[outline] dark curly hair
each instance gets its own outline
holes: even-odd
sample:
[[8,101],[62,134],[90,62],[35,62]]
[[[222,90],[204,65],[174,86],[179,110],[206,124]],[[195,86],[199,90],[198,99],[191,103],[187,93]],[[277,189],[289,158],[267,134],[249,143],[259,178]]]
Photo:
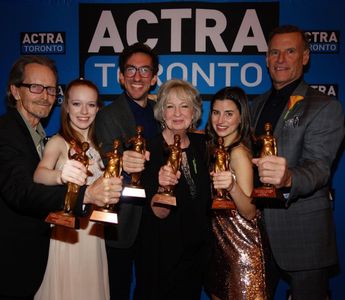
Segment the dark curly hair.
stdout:
[[118,62],[120,70],[121,73],[124,74],[125,69],[128,59],[134,54],[138,53],[142,53],[146,54],[151,57],[152,63],[152,69],[153,75],[156,75],[158,71],[159,65],[159,61],[158,56],[150,47],[145,44],[138,42],[136,43],[131,45],[124,49],[120,55],[119,58]]

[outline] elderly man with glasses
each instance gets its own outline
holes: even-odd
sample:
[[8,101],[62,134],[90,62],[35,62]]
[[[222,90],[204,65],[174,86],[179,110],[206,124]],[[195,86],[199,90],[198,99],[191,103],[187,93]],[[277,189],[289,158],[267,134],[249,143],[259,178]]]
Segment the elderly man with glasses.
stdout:
[[[121,95],[97,114],[96,121],[96,134],[104,152],[112,151],[114,139],[120,139],[123,146],[130,137],[136,136],[136,127],[141,125],[144,129],[143,134],[145,140],[154,136],[160,131],[159,123],[154,119],[153,108],[155,102],[148,99],[149,91],[157,83],[158,58],[151,48],[141,43],[136,43],[123,50],[119,57],[119,67],[120,71],[119,78],[124,91]],[[118,205],[118,214],[119,220],[117,225],[105,227],[105,233],[109,274],[111,299],[129,299],[133,263],[136,259],[136,254],[138,250],[138,235],[142,212],[142,205],[121,199]],[[130,150],[123,152],[124,169],[128,174],[143,171],[145,160],[149,153],[143,154]]]
[[[45,132],[39,120],[48,116],[55,101],[57,90],[57,72],[54,62],[44,56],[23,56],[17,60],[10,71],[7,90],[9,108],[7,113],[0,117],[0,237],[1,244],[0,249],[0,299],[33,299],[35,293],[41,284],[47,263],[50,235],[50,225],[43,221],[49,212],[61,210],[64,204],[64,199],[67,189],[67,185],[53,186],[45,186],[33,182],[33,175],[42,155]],[[114,178],[106,179],[102,177],[89,186],[81,187],[75,214],[82,215],[88,211],[89,204],[101,205],[116,203],[119,199],[122,187],[121,179]],[[86,178],[86,168],[81,162],[73,161],[70,165],[70,174]]]

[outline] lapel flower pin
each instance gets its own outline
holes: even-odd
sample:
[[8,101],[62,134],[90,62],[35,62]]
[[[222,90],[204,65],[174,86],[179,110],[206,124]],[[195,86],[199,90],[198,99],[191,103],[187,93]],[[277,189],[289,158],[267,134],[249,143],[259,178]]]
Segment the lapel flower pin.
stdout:
[[288,104],[288,110],[285,115],[284,118],[285,119],[286,119],[288,115],[293,109],[296,104],[297,103],[302,100],[304,99],[304,97],[299,95],[294,95],[296,96],[290,96]]

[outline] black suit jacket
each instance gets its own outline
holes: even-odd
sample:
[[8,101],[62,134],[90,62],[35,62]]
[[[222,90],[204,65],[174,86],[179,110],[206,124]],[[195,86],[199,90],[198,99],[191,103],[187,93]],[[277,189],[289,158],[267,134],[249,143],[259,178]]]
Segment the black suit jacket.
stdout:
[[[136,122],[127,100],[125,94],[122,94],[109,105],[100,110],[96,117],[96,133],[98,141],[102,144],[102,152],[105,153],[113,150],[113,143],[114,139],[121,139],[121,145],[124,145],[128,139],[136,135]],[[123,201],[122,198],[117,206],[118,210],[118,224],[115,226],[109,226],[105,227],[105,236],[107,245],[112,247],[121,248],[128,248],[132,246],[137,236],[139,226],[142,214],[142,205],[135,204]],[[148,105],[152,106],[156,103],[151,100],[148,100]]]
[[[292,94],[305,97],[302,101],[298,102],[285,118],[287,107],[283,111],[273,133],[277,140],[278,155],[286,158],[292,174],[292,186],[285,205],[278,207],[264,207],[264,218],[271,248],[276,261],[281,268],[288,271],[293,271],[313,269],[329,266],[337,263],[337,258],[334,225],[329,194],[329,184],[332,164],[344,135],[344,116],[342,107],[340,102],[325,95],[309,87],[303,80]],[[253,125],[255,127],[265,103],[270,95],[270,91],[254,100],[252,109]]]
[[[66,190],[66,186],[45,186],[33,182],[33,174],[40,159],[29,131],[20,115],[16,109],[9,109],[8,113],[0,118],[0,239],[1,243],[0,250],[0,298],[13,297],[30,297],[39,289],[45,271],[48,253],[50,233],[50,225],[43,221],[49,212],[62,209]],[[80,209],[82,196],[81,195],[78,203]]]

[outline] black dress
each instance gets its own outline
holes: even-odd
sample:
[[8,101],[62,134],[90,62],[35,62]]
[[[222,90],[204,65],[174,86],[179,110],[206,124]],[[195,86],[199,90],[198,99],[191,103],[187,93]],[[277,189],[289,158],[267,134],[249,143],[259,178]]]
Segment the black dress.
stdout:
[[166,219],[161,219],[155,216],[151,209],[150,204],[151,199],[158,189],[158,174],[160,167],[166,164],[168,156],[167,146],[161,134],[148,143],[148,149],[151,153],[149,162],[145,168],[143,175],[143,181],[147,196],[147,204],[143,212],[142,224],[140,228],[139,249],[139,258],[137,262],[137,282],[135,298],[140,300],[147,299],[153,300],[158,299],[187,299],[191,300],[200,298],[204,276],[210,254],[211,244],[210,199],[210,179],[205,157],[205,149],[204,136],[199,134],[189,134],[190,144],[183,154],[185,158],[181,168],[181,177],[175,188],[175,192],[177,205],[171,209],[170,215]]

